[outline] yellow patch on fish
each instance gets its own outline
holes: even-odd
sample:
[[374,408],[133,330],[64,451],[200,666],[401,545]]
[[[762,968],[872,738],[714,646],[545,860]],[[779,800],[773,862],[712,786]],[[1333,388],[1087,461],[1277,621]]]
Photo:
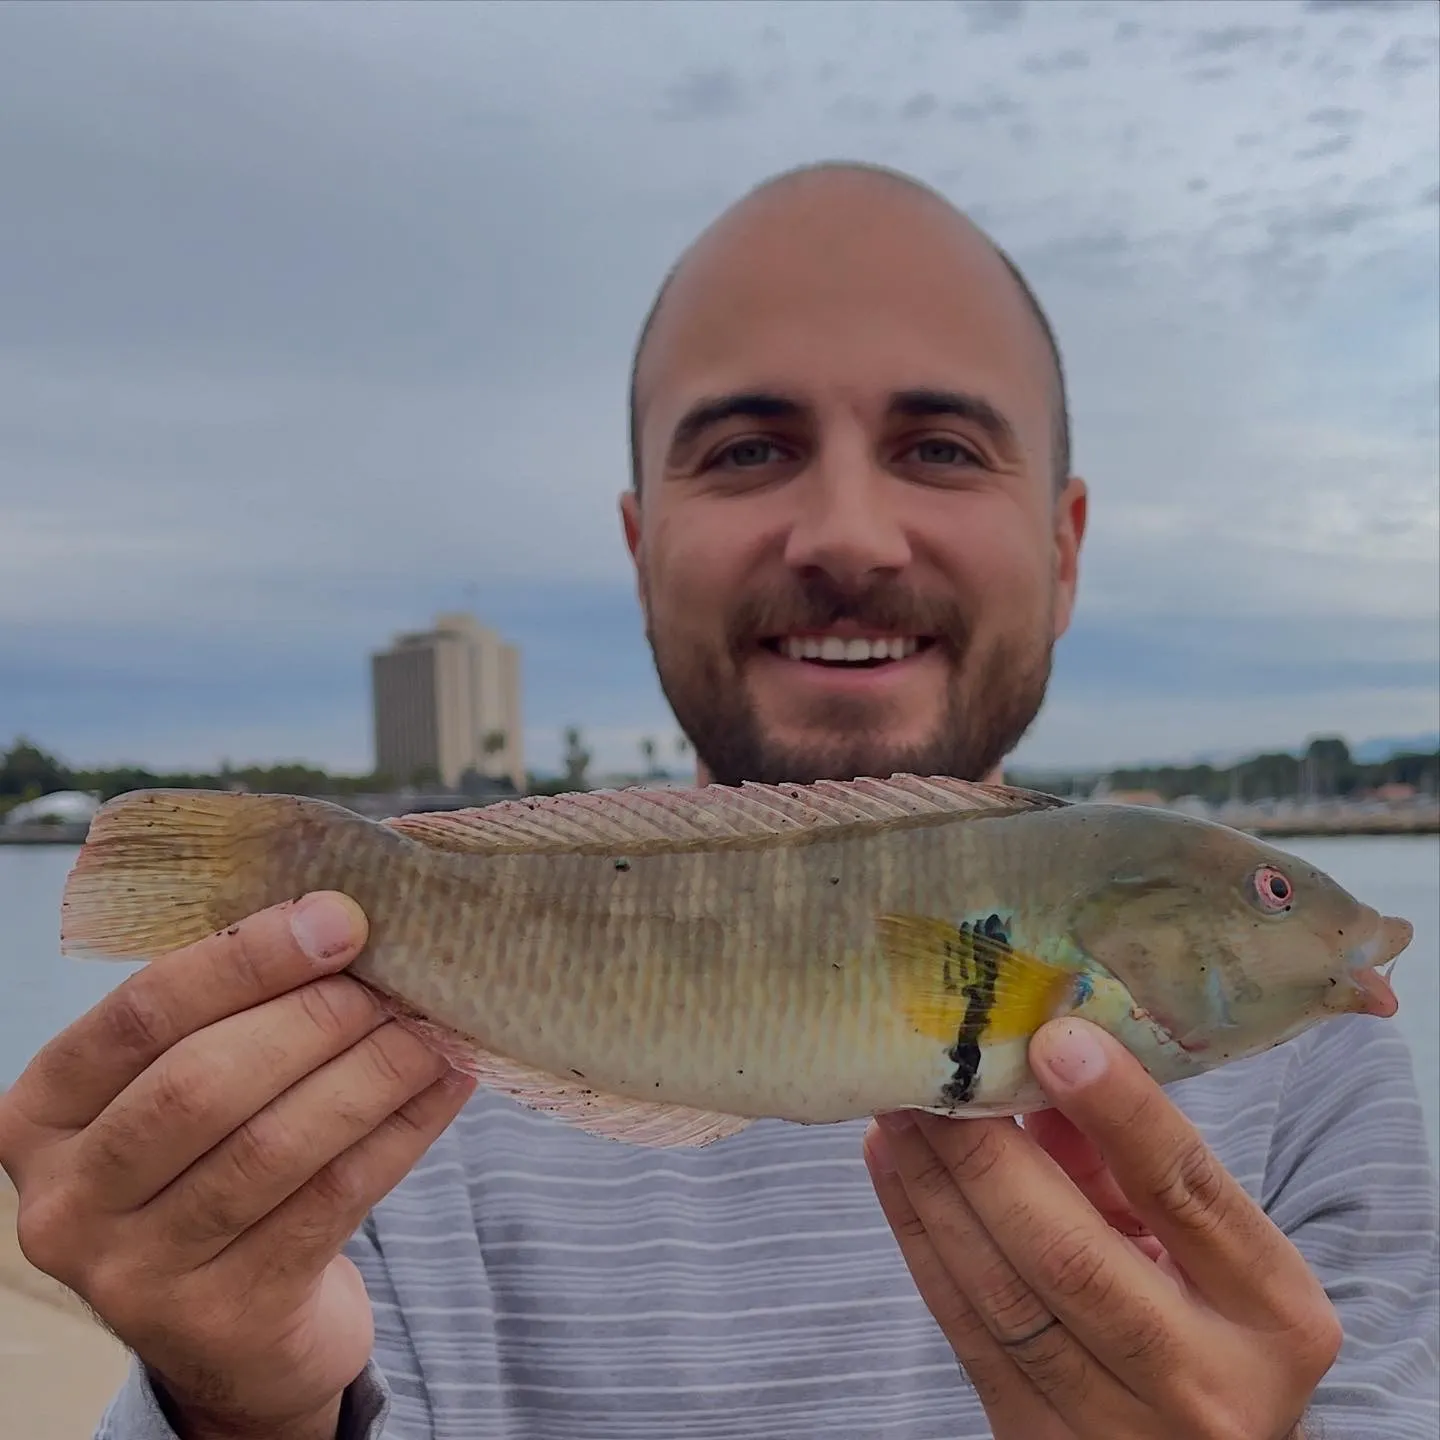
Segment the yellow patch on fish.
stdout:
[[972,924],[957,925],[933,917],[887,914],[876,921],[880,942],[907,1016],[920,1034],[953,1044],[962,1032],[968,1040],[991,1043],[1023,1038],[1057,1015],[1076,980],[1075,973],[1011,948],[1006,938]]

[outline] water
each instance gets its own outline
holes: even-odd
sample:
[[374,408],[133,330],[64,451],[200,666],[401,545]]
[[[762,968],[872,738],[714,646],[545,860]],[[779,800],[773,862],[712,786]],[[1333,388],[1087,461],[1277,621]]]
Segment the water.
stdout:
[[[59,905],[64,879],[76,851],[67,847],[0,847],[0,976],[5,998],[0,1007],[0,1088],[11,1083],[46,1040],[98,1001],[133,968],[127,965],[57,959]],[[1285,842],[1285,848],[1316,863],[1352,891],[1385,912],[1408,917],[1416,927],[1415,938],[1391,977],[1402,1004],[1397,1021],[1411,1043],[1420,1095],[1426,1111],[1432,1155],[1440,1155],[1440,837],[1312,838]]]

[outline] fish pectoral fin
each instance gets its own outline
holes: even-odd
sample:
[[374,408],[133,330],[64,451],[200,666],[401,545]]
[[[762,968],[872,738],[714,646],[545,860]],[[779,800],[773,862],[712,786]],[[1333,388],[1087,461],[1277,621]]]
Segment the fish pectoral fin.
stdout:
[[1024,1038],[1067,1009],[1076,996],[1077,973],[1013,948],[997,917],[961,925],[933,917],[888,913],[877,918],[877,930],[890,975],[908,1017],[920,1033],[950,1042],[961,1038],[992,1043]]
[[752,1118],[697,1110],[689,1107],[624,1098],[598,1090],[578,1077],[564,1078],[483,1049],[448,1028],[440,1026],[394,997],[376,990],[381,1003],[399,1021],[445,1057],[455,1070],[474,1076],[483,1087],[506,1095],[519,1103],[594,1135],[650,1148],[701,1147],[744,1130]]

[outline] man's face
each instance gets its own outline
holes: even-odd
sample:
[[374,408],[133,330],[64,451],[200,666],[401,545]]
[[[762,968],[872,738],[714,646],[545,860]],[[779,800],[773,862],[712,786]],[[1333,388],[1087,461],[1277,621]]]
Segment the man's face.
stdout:
[[841,184],[727,216],[692,252],[661,308],[642,362],[639,388],[641,491],[621,501],[661,687],[712,780],[802,781],[907,772],[985,779],[1019,740],[1043,700],[1053,642],[1069,620],[1086,497],[1078,480],[1056,498],[1051,444],[1055,382],[1041,332],[1000,260],[964,225],[914,197]]

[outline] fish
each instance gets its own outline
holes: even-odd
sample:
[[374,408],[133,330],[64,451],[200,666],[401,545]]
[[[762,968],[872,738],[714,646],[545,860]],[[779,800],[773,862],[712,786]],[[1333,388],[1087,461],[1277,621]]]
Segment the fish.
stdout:
[[61,896],[61,952],[95,959],[146,960],[176,951],[263,909],[323,888],[349,894],[369,917],[368,941],[346,972],[371,988],[388,1011],[487,1088],[598,1137],[655,1147],[711,1145],[763,1119],[827,1125],[903,1109],[953,1116],[1021,1116],[1050,1103],[1028,1064],[1029,1039],[1048,1020],[1075,1015],[1107,1029],[1162,1085],[1258,1054],[1346,1013],[1391,1017],[1398,1004],[1385,969],[1413,938],[1409,921],[1381,915],[1312,864],[1221,823],[1159,808],[1071,800],[1017,787],[897,773],[887,778],[578,792],[374,821],[320,798],[192,790],[134,790],[108,801],[96,814]]

